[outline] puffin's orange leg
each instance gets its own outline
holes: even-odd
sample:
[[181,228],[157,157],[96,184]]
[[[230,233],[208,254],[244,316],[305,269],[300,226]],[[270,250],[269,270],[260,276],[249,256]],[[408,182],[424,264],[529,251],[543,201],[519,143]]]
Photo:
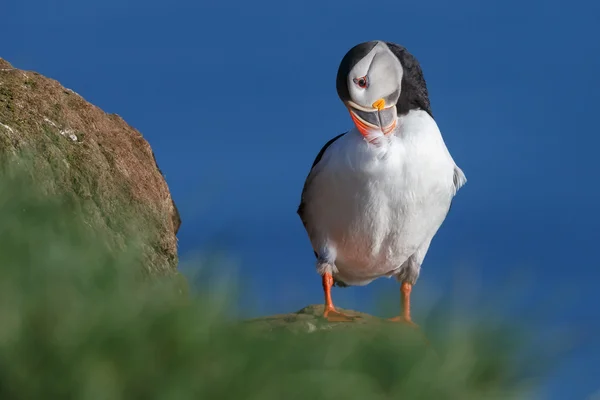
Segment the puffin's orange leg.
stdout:
[[323,316],[330,322],[353,322],[356,318],[347,315],[336,310],[333,304],[331,296],[331,289],[333,285],[334,281],[331,273],[325,273],[322,277],[322,281],[325,297],[325,307]]
[[411,320],[410,309],[410,295],[412,288],[412,284],[404,281],[401,285],[401,315],[389,319],[389,321],[396,322],[401,322],[413,327],[419,327]]

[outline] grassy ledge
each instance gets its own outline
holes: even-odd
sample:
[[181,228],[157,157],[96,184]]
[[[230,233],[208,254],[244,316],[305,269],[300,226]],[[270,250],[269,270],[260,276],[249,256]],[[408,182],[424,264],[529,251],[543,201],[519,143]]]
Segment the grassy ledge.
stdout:
[[206,296],[201,288],[187,296],[179,278],[150,278],[141,269],[143,241],[135,233],[145,232],[143,223],[125,213],[129,229],[117,242],[103,222],[95,226],[83,217],[78,200],[57,194],[50,196],[31,177],[30,171],[11,162],[12,168],[5,167],[0,180],[0,368],[0,398],[5,399],[254,399],[258,400],[281,399],[503,399],[532,398],[536,382],[524,372],[518,360],[520,341],[506,330],[467,327],[444,331],[435,345],[438,357],[428,355],[420,338],[391,324],[364,324],[358,329],[325,329],[303,334],[287,330],[267,333],[251,324],[231,321],[232,309],[225,296]]

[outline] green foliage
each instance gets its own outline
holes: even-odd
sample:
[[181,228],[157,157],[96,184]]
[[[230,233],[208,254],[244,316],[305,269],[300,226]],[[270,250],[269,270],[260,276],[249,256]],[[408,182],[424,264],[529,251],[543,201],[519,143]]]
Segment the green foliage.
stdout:
[[435,345],[439,357],[434,356],[419,336],[391,324],[353,329],[322,331],[303,334],[258,332],[231,321],[230,292],[209,296],[202,290],[190,297],[184,294],[179,277],[150,279],[131,266],[139,262],[142,242],[132,235],[126,239],[123,246],[115,246],[105,229],[85,224],[71,200],[48,196],[33,187],[27,173],[6,169],[0,184],[0,370],[0,399],[255,399],[259,400],[282,399],[500,399],[525,398],[529,382],[518,377],[514,343],[510,336],[497,330],[454,330]]

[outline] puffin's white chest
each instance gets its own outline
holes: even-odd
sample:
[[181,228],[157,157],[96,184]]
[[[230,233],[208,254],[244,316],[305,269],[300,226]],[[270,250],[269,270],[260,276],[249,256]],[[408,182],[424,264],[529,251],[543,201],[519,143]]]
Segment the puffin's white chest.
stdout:
[[393,274],[425,242],[431,239],[445,218],[453,194],[452,189],[454,164],[437,129],[430,130],[416,129],[410,130],[410,126],[401,126],[404,130],[402,135],[393,136],[388,144],[378,148],[365,142],[357,132],[350,132],[333,144],[312,186],[309,212],[316,228],[311,238],[316,251],[325,243],[336,251],[336,265],[340,275],[347,283],[358,284],[365,283],[380,276]]

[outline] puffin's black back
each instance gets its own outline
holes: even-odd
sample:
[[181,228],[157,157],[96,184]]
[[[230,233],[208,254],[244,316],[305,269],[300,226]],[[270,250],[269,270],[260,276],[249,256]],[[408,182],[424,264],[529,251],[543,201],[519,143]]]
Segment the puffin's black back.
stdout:
[[401,94],[397,104],[398,115],[405,115],[411,110],[420,108],[433,117],[430,104],[426,82],[420,64],[416,58],[403,47],[394,43],[389,42],[385,42],[392,52],[399,60],[402,65],[404,71],[401,86]]

